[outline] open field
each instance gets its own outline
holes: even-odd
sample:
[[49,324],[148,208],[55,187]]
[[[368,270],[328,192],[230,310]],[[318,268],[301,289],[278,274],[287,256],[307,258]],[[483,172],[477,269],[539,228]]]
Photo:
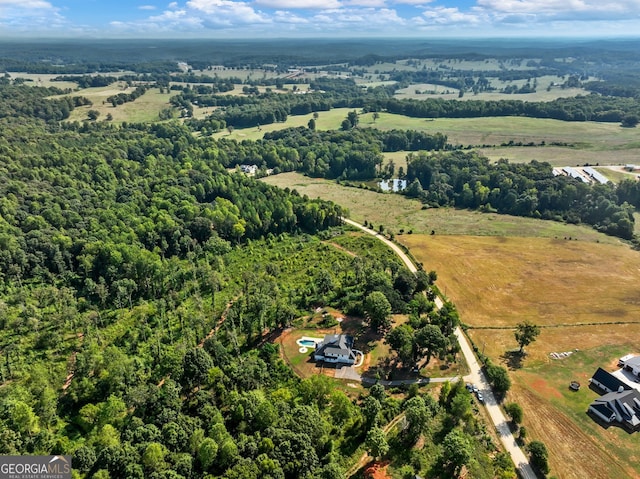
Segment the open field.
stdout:
[[[434,119],[413,118],[382,112],[374,123],[372,113],[360,114],[360,128],[374,127],[382,130],[405,129],[446,134],[452,145],[498,145],[512,141],[538,145],[545,141],[546,147],[486,147],[478,150],[491,159],[508,158],[517,161],[528,161],[535,159],[561,166],[589,163],[594,164],[622,164],[634,162],[640,153],[640,128],[622,128],[616,123],[580,122],[565,122],[557,120],[516,117],[463,118],[457,119],[442,118]],[[289,116],[285,122],[261,126],[260,131],[256,128],[235,129],[231,135],[226,131],[218,133],[214,136],[254,140],[261,139],[265,133],[291,127],[306,126],[312,114],[299,116]],[[336,130],[352,109],[340,108],[320,113],[316,123],[317,130]],[[553,146],[552,143],[572,145],[568,147]]]
[[[636,162],[640,156],[640,149],[635,142],[631,142],[619,148],[613,147],[609,149],[593,150],[554,146],[534,147],[509,147],[479,148],[478,152],[494,161],[505,158],[513,162],[528,162],[535,160],[548,162],[553,166],[574,166],[587,164],[596,165],[622,165]],[[602,173],[608,176],[607,172]]]
[[143,95],[133,102],[125,103],[114,108],[106,99],[110,96],[133,91],[133,89],[129,89],[125,91],[114,85],[108,87],[90,88],[81,90],[72,94],[74,96],[84,96],[93,102],[93,106],[85,106],[74,109],[70,116],[69,121],[81,121],[87,119],[87,112],[90,110],[96,110],[100,112],[100,116],[97,121],[104,121],[107,114],[111,114],[113,118],[113,122],[144,122],[157,121],[159,112],[163,109],[169,107],[169,99],[175,93],[160,93],[158,88],[151,88]]
[[[543,141],[549,146],[553,142],[571,144],[580,149],[603,150],[634,148],[640,147],[640,128],[623,128],[617,123],[585,122],[566,122],[558,120],[518,117],[444,118],[429,119],[414,118],[382,112],[374,125],[383,130],[396,128],[403,129],[411,129],[433,133],[440,132],[446,134],[451,144],[472,145],[499,145],[510,141],[537,144]],[[360,126],[373,126],[372,113],[360,116]]]
[[597,232],[590,227],[565,224],[557,222],[447,208],[438,208],[423,210],[420,202],[395,194],[384,194],[362,189],[342,186],[332,181],[312,178],[296,173],[286,173],[263,178],[265,182],[283,188],[288,187],[312,198],[320,198],[333,201],[349,209],[351,219],[359,222],[370,221],[376,225],[383,224],[387,230],[397,232],[402,229],[416,233],[430,233],[433,229],[437,235],[470,235],[560,238],[572,236],[582,242],[621,244],[620,240]]
[[[398,90],[394,96],[400,99],[416,99],[439,98],[447,100],[481,100],[485,101],[518,100],[534,102],[543,101],[552,101],[559,98],[566,98],[589,94],[589,92],[581,88],[568,88],[552,87],[549,91],[547,88],[551,82],[560,80],[556,77],[546,76],[537,79],[538,85],[535,92],[523,94],[509,94],[500,92],[504,87],[513,86],[521,87],[527,84],[526,80],[519,80],[507,82],[488,77],[493,87],[499,91],[481,92],[475,95],[472,91],[467,91],[461,99],[458,95],[460,90],[452,87],[430,84],[413,84],[406,88]],[[417,89],[421,93],[416,93]]]
[[[610,338],[615,345],[603,345],[593,342],[593,347],[576,352],[567,359],[551,361],[541,365],[529,366],[527,357],[524,368],[511,373],[514,385],[506,400],[518,402],[525,410],[523,425],[527,428],[529,437],[543,440],[549,451],[552,476],[575,479],[590,477],[595,479],[624,478],[640,478],[639,459],[640,435],[628,433],[617,427],[603,428],[586,414],[589,404],[599,396],[598,392],[589,388],[588,380],[599,366],[614,372],[617,358],[631,351],[637,352],[637,345],[627,337]],[[580,381],[582,387],[576,393],[567,387],[572,380]],[[591,330],[587,335],[602,336],[602,331]],[[629,328],[629,334],[638,334],[640,328]],[[578,341],[586,335],[577,332]],[[573,330],[565,331],[565,335],[573,334]],[[537,349],[541,346],[532,345],[530,349]],[[543,343],[541,337],[537,343]]]
[[509,238],[503,237],[402,235],[399,239],[427,269],[435,269],[438,273],[438,283],[460,310],[464,323],[479,327],[492,326],[499,327],[512,326],[523,320],[530,320],[540,325],[581,324],[612,322],[640,322],[640,294],[636,286],[640,281],[640,254],[624,245],[601,244],[557,238]]
[[[289,116],[285,122],[265,125],[261,125],[260,130],[256,127],[240,129],[235,129],[230,135],[226,130],[212,135],[217,138],[225,137],[240,140],[255,140],[262,139],[265,133],[280,130],[287,128],[303,126],[306,127],[310,119],[314,118],[312,113],[307,115],[293,116]],[[340,124],[346,117],[349,111],[353,111],[353,109],[342,108],[319,112],[319,116],[316,120],[316,129],[321,130],[335,130],[340,128]]]
[[[470,325],[469,335],[479,349],[494,360],[510,367],[514,386],[507,399],[522,404],[530,439],[543,439],[549,450],[552,475],[564,478],[623,478],[640,477],[638,454],[640,434],[630,435],[615,427],[603,429],[585,414],[588,404],[598,395],[588,388],[588,380],[599,365],[613,371],[617,358],[626,353],[637,352],[638,346],[634,340],[640,333],[640,299],[636,286],[640,278],[640,254],[624,245],[597,244],[559,239],[404,235],[399,238],[426,267],[438,271],[438,286],[457,306],[463,322]],[[543,326],[539,339],[529,346],[523,364],[507,352],[518,348],[511,327],[525,318]],[[570,357],[560,360],[550,359],[549,352],[575,351]],[[568,390],[570,380],[578,380],[584,386],[577,394]],[[504,329],[475,329],[495,327]]]

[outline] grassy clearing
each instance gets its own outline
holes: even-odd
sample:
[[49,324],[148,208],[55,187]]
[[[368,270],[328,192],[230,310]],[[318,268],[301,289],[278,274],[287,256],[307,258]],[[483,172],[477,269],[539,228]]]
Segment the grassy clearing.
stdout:
[[[517,161],[529,161],[535,159],[561,166],[589,163],[594,164],[624,164],[636,161],[640,150],[640,129],[625,129],[614,123],[580,122],[565,122],[557,120],[516,117],[497,117],[452,119],[444,118],[432,119],[414,118],[382,112],[375,122],[371,113],[360,114],[360,128],[372,127],[383,130],[404,129],[447,134],[450,143],[457,145],[498,145],[512,141],[539,145],[543,140],[548,147],[494,147],[480,148],[480,152],[492,159],[507,158]],[[213,136],[254,140],[261,139],[265,133],[291,127],[307,126],[312,114],[299,116],[289,116],[285,122],[261,126],[260,130],[255,127],[235,130],[230,135],[226,130]],[[318,130],[336,130],[352,109],[342,108],[320,113],[316,122]],[[552,143],[568,144],[573,147],[551,147]],[[403,152],[384,154],[390,157],[394,155],[405,156]]]
[[[476,94],[469,92],[465,93],[463,97],[459,99],[459,90],[455,88],[432,84],[413,84],[406,88],[398,90],[394,96],[400,99],[419,99],[438,98],[446,100],[460,100],[464,101],[473,100],[493,101],[508,100],[519,100],[533,102],[546,102],[555,100],[559,98],[565,98],[589,94],[586,90],[579,88],[564,88],[554,87],[549,90],[546,88],[550,82],[545,80],[549,77],[543,77],[537,80],[539,85],[536,92],[524,94],[507,94],[499,92],[483,92]],[[490,79],[493,86],[498,89],[513,85],[520,87],[524,85],[527,81],[523,80],[510,82],[502,82],[495,79]]]
[[560,238],[572,236],[582,242],[621,244],[618,239],[599,233],[587,226],[579,226],[535,219],[444,208],[423,210],[420,202],[395,194],[386,194],[355,188],[345,187],[328,180],[309,178],[297,173],[287,173],[264,178],[263,181],[282,188],[289,187],[312,198],[320,198],[333,201],[349,209],[351,219],[359,222],[370,221],[376,225],[383,224],[386,229],[397,233],[400,229],[427,234],[434,230],[437,235],[471,235],[494,236]]
[[540,325],[581,324],[612,322],[640,322],[636,313],[640,310],[640,295],[636,287],[640,279],[640,255],[625,245],[597,244],[590,242],[548,238],[525,238],[454,236],[443,237],[439,236],[403,235],[400,239],[427,268],[437,270],[439,288],[448,295],[460,311],[464,322],[473,326],[509,327],[526,318]]
[[159,89],[155,88],[148,89],[143,95],[133,102],[125,103],[114,108],[111,104],[106,101],[107,97],[123,92],[122,88],[112,85],[108,87],[92,88],[81,90],[72,94],[74,96],[82,95],[86,97],[93,102],[93,106],[85,106],[74,109],[70,116],[69,121],[82,121],[87,119],[87,114],[89,110],[96,110],[100,112],[100,116],[98,121],[103,121],[108,114],[111,114],[114,122],[149,122],[158,120],[158,116],[161,110],[170,106],[169,100],[173,93],[160,93]]
[[[220,138],[225,137],[238,140],[258,140],[263,138],[265,133],[293,127],[307,126],[309,120],[313,118],[313,114],[307,114],[309,115],[289,116],[285,122],[263,125],[259,128],[255,127],[239,129],[234,129],[230,135],[226,130],[212,135],[216,138]],[[341,108],[343,109],[334,109],[330,111],[319,112],[319,116],[316,120],[316,128],[319,130],[334,130],[339,129],[341,123],[346,117],[348,112],[354,109]]]
[[390,161],[394,161],[395,166],[396,175],[398,171],[401,166],[406,174],[407,169],[407,162],[406,158],[409,152],[405,151],[399,151],[397,152],[391,152],[383,153],[384,159],[384,165],[388,164]]

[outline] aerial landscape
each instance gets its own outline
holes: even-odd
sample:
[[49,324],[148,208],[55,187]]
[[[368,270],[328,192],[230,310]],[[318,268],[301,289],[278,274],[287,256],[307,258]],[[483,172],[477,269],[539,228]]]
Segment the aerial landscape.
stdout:
[[40,456],[69,465],[63,477],[82,479],[431,479],[640,478],[640,121],[640,8],[632,2],[433,1],[405,0],[194,0],[166,3],[0,0],[0,478],[47,478],[15,464]]

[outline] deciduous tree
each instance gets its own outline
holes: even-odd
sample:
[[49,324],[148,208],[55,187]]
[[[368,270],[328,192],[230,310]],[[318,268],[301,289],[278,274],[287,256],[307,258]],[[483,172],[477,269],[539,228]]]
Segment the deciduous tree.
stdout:
[[520,347],[519,353],[520,351],[521,355],[524,351],[524,347],[530,344],[535,341],[537,337],[540,333],[540,327],[527,321],[522,322],[517,324],[515,333],[514,333],[516,341],[517,341]]

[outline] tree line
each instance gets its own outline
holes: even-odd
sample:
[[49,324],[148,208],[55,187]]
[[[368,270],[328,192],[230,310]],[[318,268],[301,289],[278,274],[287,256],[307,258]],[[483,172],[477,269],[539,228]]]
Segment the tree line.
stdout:
[[551,164],[535,161],[525,164],[512,163],[503,159],[493,164],[486,158],[474,152],[455,151],[432,154],[408,154],[407,177],[410,186],[404,191],[406,195],[418,198],[430,206],[452,206],[525,216],[588,224],[600,231],[626,239],[632,239],[634,232],[634,206],[637,201],[636,187],[627,182],[619,189],[610,184],[591,185],[563,176],[553,176]]

